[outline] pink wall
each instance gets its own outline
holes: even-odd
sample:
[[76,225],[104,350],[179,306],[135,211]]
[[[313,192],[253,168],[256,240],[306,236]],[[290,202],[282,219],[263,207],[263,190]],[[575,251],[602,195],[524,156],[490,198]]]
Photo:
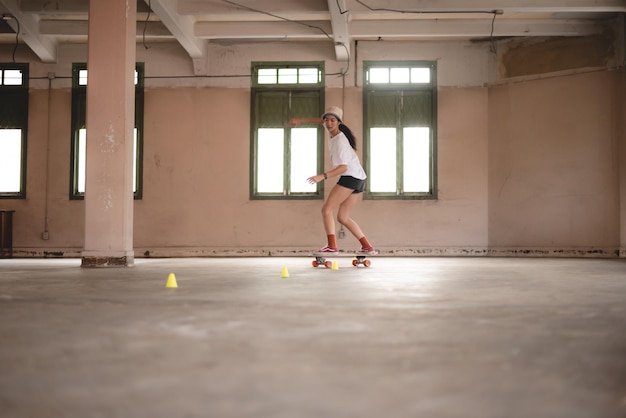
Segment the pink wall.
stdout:
[[[596,72],[486,87],[443,87],[439,88],[438,131],[438,201],[361,201],[353,212],[372,242],[382,250],[402,255],[514,255],[521,254],[576,255],[613,255],[624,243],[624,209],[619,207],[624,198],[624,184],[619,181],[624,175],[624,94],[615,94],[624,84],[624,70]],[[134,204],[134,245],[137,258],[148,252],[153,256],[290,254],[296,251],[306,252],[325,243],[320,216],[321,201],[249,201],[250,127],[250,92],[248,88],[185,87],[169,88],[152,87],[145,90],[144,197]],[[52,89],[48,108],[48,89],[31,90],[28,156],[28,199],[0,201],[3,208],[16,210],[14,221],[14,247],[17,256],[81,255],[84,232],[84,201],[69,201],[70,121],[71,95],[69,89]],[[359,87],[327,88],[326,103],[343,105],[346,121],[362,139],[362,92]],[[357,242],[350,237],[339,243],[342,248],[357,249]],[[47,214],[50,240],[41,240]]]
[[512,248],[579,249],[583,251],[618,248],[620,241],[620,198],[618,145],[624,135],[618,127],[623,123],[620,113],[621,106],[616,95],[624,71],[602,71],[492,87],[489,93],[489,244],[493,249]]
[[[309,250],[323,244],[325,239],[320,217],[321,201],[249,201],[250,128],[249,123],[249,91],[228,89],[151,89],[146,92],[146,138],[144,153],[144,199],[136,204],[135,227],[135,246],[155,254],[167,247],[180,247],[180,251],[236,251],[241,248],[251,250]],[[440,92],[439,173],[440,197],[438,201],[407,201],[399,202],[363,201],[356,207],[354,215],[372,241],[381,248],[396,249],[412,249],[416,247],[486,247],[487,146],[486,89],[445,89]],[[354,88],[346,91],[345,114],[344,119],[362,139],[361,90]],[[342,91],[330,88],[326,96],[326,103],[339,103],[342,99]],[[358,243],[349,237],[339,245],[356,249]],[[330,190],[332,183],[327,183],[326,192]]]

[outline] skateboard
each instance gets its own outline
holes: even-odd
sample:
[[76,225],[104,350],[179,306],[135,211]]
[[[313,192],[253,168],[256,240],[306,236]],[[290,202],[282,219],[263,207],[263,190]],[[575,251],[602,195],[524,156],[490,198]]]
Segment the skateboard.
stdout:
[[375,255],[370,254],[350,253],[340,252],[337,254],[322,253],[314,252],[311,254],[316,258],[312,262],[313,267],[323,266],[327,268],[332,268],[333,262],[327,258],[340,257],[353,257],[352,264],[353,266],[357,267],[361,265],[365,267],[370,267],[372,261],[366,258],[371,257]]

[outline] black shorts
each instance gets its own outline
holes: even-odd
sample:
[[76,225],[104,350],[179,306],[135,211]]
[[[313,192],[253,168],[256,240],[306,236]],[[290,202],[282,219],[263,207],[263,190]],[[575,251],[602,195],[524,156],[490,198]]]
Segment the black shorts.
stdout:
[[361,179],[356,178],[351,176],[340,176],[339,181],[336,183],[342,186],[353,190],[353,193],[360,193],[364,192],[365,188],[366,181]]

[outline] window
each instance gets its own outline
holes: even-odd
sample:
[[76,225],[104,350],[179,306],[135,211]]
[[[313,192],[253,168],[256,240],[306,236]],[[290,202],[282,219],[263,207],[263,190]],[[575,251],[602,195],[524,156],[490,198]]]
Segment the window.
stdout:
[[[74,64],[73,69],[72,108],[72,131],[71,148],[72,154],[71,159],[72,163],[71,168],[70,199],[84,199],[85,185],[86,141],[86,91],[88,72],[85,64]],[[134,199],[142,199],[142,180],[143,140],[143,93],[144,67],[143,63],[138,63],[135,72],[135,121],[133,151],[133,168],[134,172],[133,185]]]
[[364,62],[364,157],[368,179],[368,184],[365,197],[371,199],[436,199],[436,64],[432,62]]
[[0,64],[0,198],[9,199],[24,199],[26,195],[26,155],[28,116],[28,64]]
[[323,166],[323,131],[319,123],[307,123],[292,127],[288,126],[288,121],[293,118],[319,118],[322,113],[323,103],[322,63],[289,64],[279,65],[275,63],[253,63],[252,68],[253,83],[251,104],[252,108],[251,139],[251,199],[306,199],[323,197],[323,183],[310,184],[305,180],[321,171]]

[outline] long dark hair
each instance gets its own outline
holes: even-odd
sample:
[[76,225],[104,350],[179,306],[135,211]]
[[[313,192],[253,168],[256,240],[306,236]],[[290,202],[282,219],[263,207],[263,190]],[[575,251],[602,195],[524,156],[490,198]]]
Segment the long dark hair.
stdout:
[[338,129],[346,136],[349,142],[351,147],[356,151],[357,149],[356,143],[356,139],[349,127],[348,127],[344,124],[340,122]]

